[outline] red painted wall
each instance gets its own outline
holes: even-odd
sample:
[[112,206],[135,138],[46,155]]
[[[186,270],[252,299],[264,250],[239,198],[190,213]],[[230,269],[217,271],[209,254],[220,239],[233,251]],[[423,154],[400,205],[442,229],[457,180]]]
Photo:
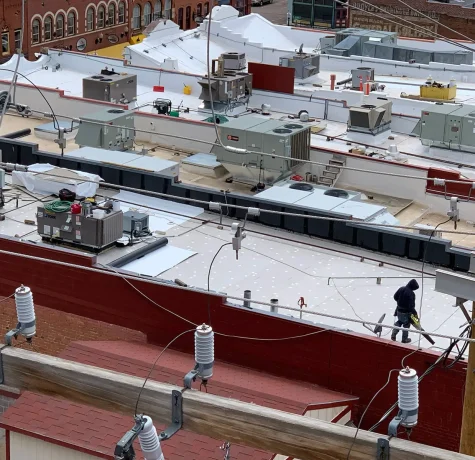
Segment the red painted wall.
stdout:
[[248,70],[253,76],[253,88],[290,94],[294,94],[294,79],[295,69],[291,68],[272,65],[249,62],[248,65]]
[[[293,340],[266,342],[216,336],[216,356],[222,360],[271,373],[323,385],[333,390],[360,396],[360,404],[354,408],[357,420],[373,395],[385,383],[389,370],[400,368],[402,358],[415,349],[388,341],[351,333],[327,331],[309,337]],[[150,342],[162,345],[167,343],[179,333],[193,326],[157,307],[140,295],[121,278],[107,273],[94,273],[76,268],[69,268],[38,261],[30,261],[10,255],[0,254],[0,295],[8,295],[21,283],[31,286],[37,303],[48,307],[139,330],[146,333]],[[211,323],[216,332],[237,336],[275,338],[299,335],[320,330],[314,326],[239,308],[223,304],[219,298],[158,285],[144,281],[133,281],[135,285],[157,303],[195,323],[208,322],[208,300],[211,314]],[[462,364],[450,370],[437,369],[425,379],[421,385],[419,424],[412,434],[412,440],[451,450],[458,450],[465,371]],[[396,375],[392,383],[376,398],[366,416],[362,428],[369,428],[396,400]],[[421,374],[435,361],[437,354],[430,352],[418,352],[405,361]],[[174,348],[188,352],[193,352],[193,340],[186,336],[176,341]],[[0,247],[24,251],[15,244],[3,240]],[[382,431],[387,430],[387,425],[382,425]]]
[[456,196],[466,198],[470,197],[471,200],[475,200],[475,193],[472,188],[475,181],[461,177],[460,173],[453,171],[449,171],[445,169],[429,168],[428,174],[428,178],[435,178],[460,181],[465,183],[447,183],[443,186],[434,185],[434,181],[428,180],[426,190],[427,192],[451,196]]

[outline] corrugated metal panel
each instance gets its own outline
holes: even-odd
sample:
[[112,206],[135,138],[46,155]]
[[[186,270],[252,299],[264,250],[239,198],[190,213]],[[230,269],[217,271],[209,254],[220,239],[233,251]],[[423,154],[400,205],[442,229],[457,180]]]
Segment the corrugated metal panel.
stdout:
[[[296,134],[292,136],[291,141],[291,158],[302,160],[310,160],[310,129],[307,129]],[[300,163],[294,160],[290,163],[292,168]]]

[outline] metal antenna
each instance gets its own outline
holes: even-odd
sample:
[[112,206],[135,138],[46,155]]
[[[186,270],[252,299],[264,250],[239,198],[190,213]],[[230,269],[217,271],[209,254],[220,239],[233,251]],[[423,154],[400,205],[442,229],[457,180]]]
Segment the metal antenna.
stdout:
[[227,441],[226,440],[220,448],[220,450],[226,451],[225,452],[224,460],[229,460],[231,459],[230,454],[230,443]]

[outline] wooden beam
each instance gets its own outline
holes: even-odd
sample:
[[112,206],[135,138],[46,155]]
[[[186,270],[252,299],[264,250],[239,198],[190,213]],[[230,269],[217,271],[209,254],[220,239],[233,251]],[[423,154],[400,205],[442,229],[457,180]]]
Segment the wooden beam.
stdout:
[[[238,401],[187,389],[183,394],[183,410],[184,422],[183,429],[214,438],[221,441],[225,440],[304,460],[345,460],[355,433],[355,429]],[[131,425],[138,393],[143,384],[144,379],[11,347],[4,347],[1,351],[5,384],[17,388],[65,398],[106,410],[122,413],[131,417]],[[177,387],[148,380],[140,399],[139,412],[149,415],[158,423],[169,423],[171,419],[171,392]],[[395,438],[390,441],[391,449],[390,460],[469,460],[471,457]],[[360,430],[351,454],[351,459],[376,459],[377,440],[380,435]]]

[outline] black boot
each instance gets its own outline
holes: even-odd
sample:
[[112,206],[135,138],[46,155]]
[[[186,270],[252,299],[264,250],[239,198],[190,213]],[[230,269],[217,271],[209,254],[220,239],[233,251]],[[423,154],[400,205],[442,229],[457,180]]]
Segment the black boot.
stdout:
[[391,340],[394,341],[396,341],[396,334],[392,334],[391,336]]
[[406,344],[411,342],[412,341],[411,338],[406,338],[408,339],[404,339],[403,338],[402,343]]

